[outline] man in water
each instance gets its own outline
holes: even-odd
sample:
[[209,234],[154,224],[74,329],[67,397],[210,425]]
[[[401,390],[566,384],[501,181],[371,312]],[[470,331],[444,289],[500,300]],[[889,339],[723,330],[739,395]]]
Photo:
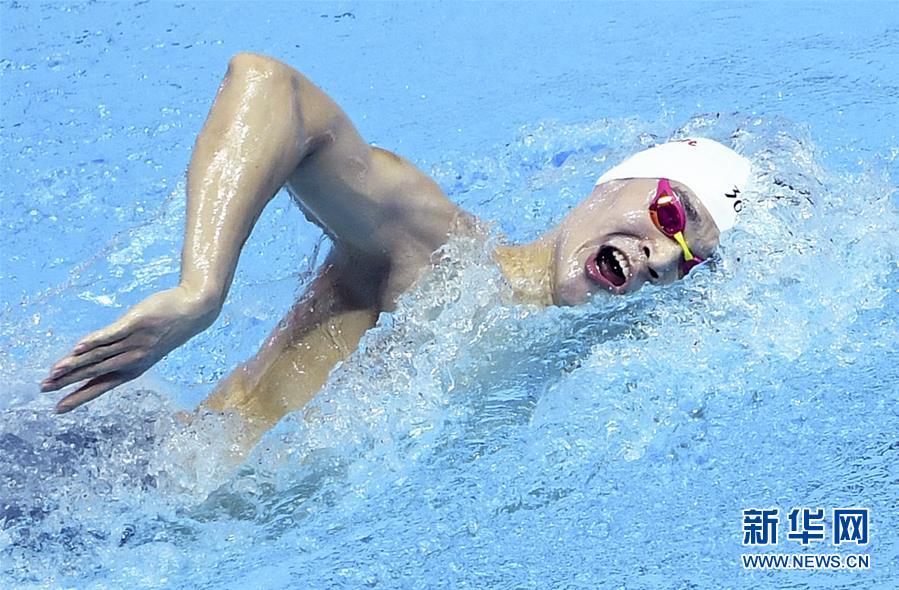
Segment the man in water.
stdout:
[[[76,383],[84,383],[58,403],[57,412],[69,411],[142,374],[164,356],[212,324],[222,308],[242,247],[265,206],[284,185],[307,217],[329,235],[334,247],[307,291],[281,321],[256,355],[226,378],[201,406],[214,411],[236,412],[246,419],[254,440],[288,413],[304,405],[323,386],[331,369],[355,350],[361,338],[429,266],[431,255],[472,218],[451,202],[433,180],[402,158],[364,142],[349,119],[331,99],[296,70],[276,60],[255,54],[238,54],[231,62],[195,147],[188,172],[187,216],[179,286],[147,297],[112,324],[87,336],[54,365],[41,390],[54,391]],[[720,232],[732,227],[740,204],[739,195],[749,175],[749,162],[728,148],[708,139],[691,139],[662,145],[639,153],[603,175],[590,195],[558,224],[532,243],[497,247],[493,257],[521,300],[548,305],[582,304],[595,292],[630,293],[646,282],[669,283],[682,277],[716,249]]]

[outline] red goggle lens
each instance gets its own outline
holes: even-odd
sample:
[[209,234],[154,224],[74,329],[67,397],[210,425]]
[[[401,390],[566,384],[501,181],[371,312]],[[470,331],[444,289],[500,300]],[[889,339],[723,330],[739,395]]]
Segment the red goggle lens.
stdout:
[[[668,179],[660,179],[658,184],[657,193],[649,208],[650,217],[657,228],[669,237],[674,238],[679,233],[685,231],[686,221],[686,215],[682,205],[670,185]],[[681,261],[680,268],[682,275],[686,275],[691,269],[703,262],[698,256],[694,256],[689,260],[685,259]],[[685,249],[685,258],[688,253]]]
[[650,210],[652,219],[657,227],[664,233],[672,238],[676,233],[684,231],[686,219],[682,210],[677,202],[670,196],[664,196],[654,202]]

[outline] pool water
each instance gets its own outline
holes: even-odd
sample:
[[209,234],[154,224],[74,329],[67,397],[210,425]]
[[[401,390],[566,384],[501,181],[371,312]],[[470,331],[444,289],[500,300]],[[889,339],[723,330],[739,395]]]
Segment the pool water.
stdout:
[[[2,184],[0,371],[0,588],[893,588],[899,573],[896,461],[899,457],[899,140],[899,5],[892,3],[625,4],[139,3],[46,4],[2,3]],[[228,457],[236,422],[209,415],[188,428],[171,417],[176,410],[194,407],[234,365],[251,355],[305,285],[329,246],[282,193],[269,205],[246,247],[220,320],[140,379],[69,415],[53,416],[56,395],[39,394],[37,382],[78,337],[109,322],[143,297],[177,282],[187,159],[229,57],[242,49],[271,54],[293,64],[335,97],[368,140],[409,158],[436,179],[454,201],[488,221],[495,240],[534,239],[587,194],[600,173],[642,147],[691,134],[718,139],[752,160],[753,174],[739,226],[725,237],[716,259],[677,284],[569,309],[515,305],[484,244],[459,237],[446,246],[435,269],[373,329],[307,408],[281,422],[238,469]],[[871,509],[870,543],[860,548],[788,542],[764,550],[742,547],[742,509],[848,506]],[[739,554],[753,552],[868,553],[869,571],[747,571]]]

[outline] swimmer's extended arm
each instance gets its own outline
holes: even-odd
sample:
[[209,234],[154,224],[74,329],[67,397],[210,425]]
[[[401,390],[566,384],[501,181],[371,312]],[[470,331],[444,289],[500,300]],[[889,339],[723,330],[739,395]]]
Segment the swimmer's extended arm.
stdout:
[[444,241],[456,209],[433,182],[407,162],[387,152],[368,147],[336,104],[297,71],[273,59],[251,54],[241,54],[232,59],[206,123],[197,140],[188,175],[188,211],[179,287],[155,294],[138,304],[113,324],[82,339],[68,355],[56,363],[41,388],[50,392],[84,380],[88,382],[58,403],[57,411],[66,412],[142,374],[169,352],[209,326],[218,315],[232,280],[241,248],[267,202],[285,182],[308,216],[335,240],[335,247],[373,258],[397,277],[385,282],[399,291],[412,280],[422,252],[429,253]]
[[56,363],[41,388],[49,392],[88,379],[84,386],[58,403],[57,411],[68,411],[143,373],[165,355],[211,325],[219,313],[233,277],[240,250],[263,209],[309,149],[310,137],[302,125],[294,81],[276,71],[277,62],[263,63],[244,55],[233,58],[204,126],[197,139],[188,172],[186,225],[179,286],[151,296],[132,308],[115,323],[82,339],[70,354]]

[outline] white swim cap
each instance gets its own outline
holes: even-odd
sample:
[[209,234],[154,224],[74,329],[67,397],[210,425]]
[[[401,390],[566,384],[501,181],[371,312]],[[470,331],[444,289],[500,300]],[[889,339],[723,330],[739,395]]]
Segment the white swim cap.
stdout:
[[691,189],[709,212],[720,232],[724,232],[734,226],[736,215],[742,207],[741,193],[750,175],[750,161],[731,149],[713,140],[702,138],[691,138],[670,142],[639,152],[603,174],[597,181],[597,185],[610,181],[634,178],[664,178],[682,183]]

